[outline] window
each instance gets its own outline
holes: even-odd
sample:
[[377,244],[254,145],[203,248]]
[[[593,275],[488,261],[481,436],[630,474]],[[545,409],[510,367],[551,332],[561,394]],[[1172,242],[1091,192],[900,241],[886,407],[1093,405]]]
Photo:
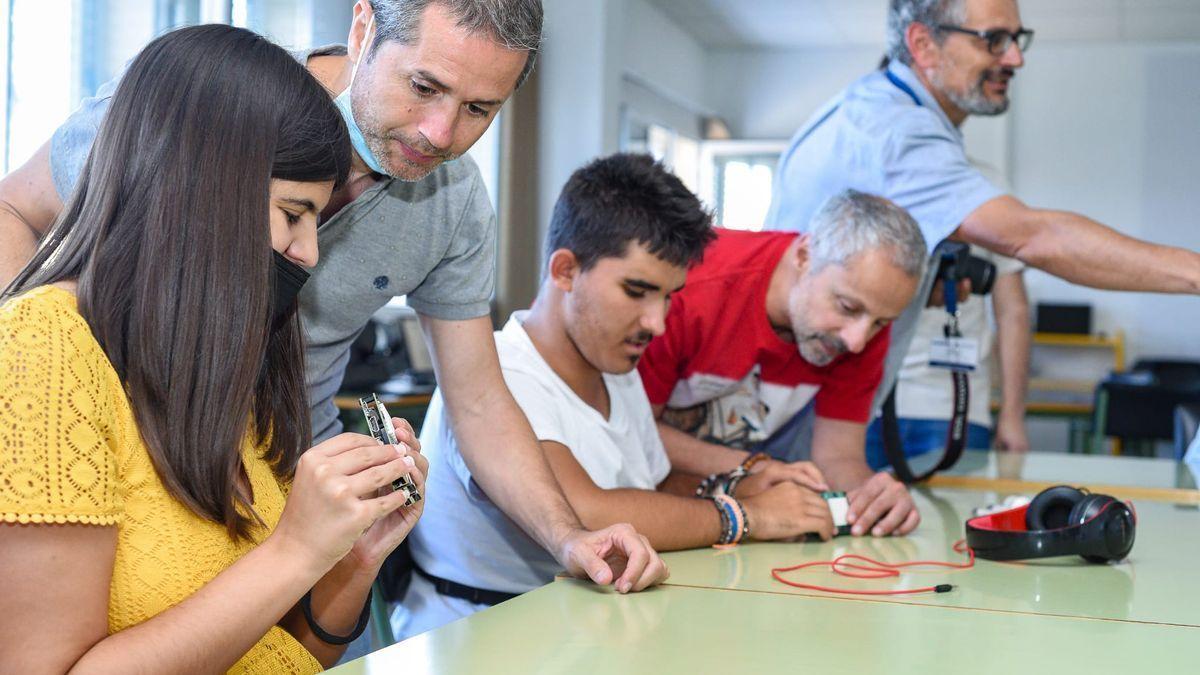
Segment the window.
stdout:
[[703,142],[699,164],[701,174],[698,194],[705,203],[713,209],[715,225],[729,229],[762,230],[770,204],[775,172],[780,154],[787,144],[781,141],[744,141],[722,140]]
[[101,84],[111,79],[153,37],[175,27],[203,22],[229,21],[228,0],[155,0],[151,2],[116,0],[0,0],[0,16],[9,28],[0,37],[0,91],[4,103],[0,108],[0,158],[4,174],[24,164],[85,97],[93,94]]

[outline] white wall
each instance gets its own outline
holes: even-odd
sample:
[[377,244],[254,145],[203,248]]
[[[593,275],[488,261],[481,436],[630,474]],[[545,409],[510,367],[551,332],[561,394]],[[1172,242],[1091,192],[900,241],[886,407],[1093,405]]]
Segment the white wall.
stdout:
[[[736,137],[751,139],[786,139],[791,137],[813,113],[853,81],[874,69],[879,63],[884,48],[881,43],[878,47],[804,50],[719,50],[711,52],[707,58],[708,85],[706,103],[729,123]],[[1008,164],[1007,119],[972,119],[963,126],[971,155],[1007,174]]]
[[619,37],[622,26],[624,0],[553,0],[545,3],[543,51],[538,63],[538,159],[539,231],[544,236],[555,200],[562,186],[573,171],[588,160],[615,149],[618,129],[620,58]]
[[545,17],[543,53],[538,65],[539,119],[539,231],[545,233],[556,196],[571,173],[587,161],[618,150],[621,106],[633,105],[649,116],[701,114],[706,82],[704,52],[697,42],[643,0],[547,0],[544,5]]
[[[1013,186],[1017,195],[1033,205],[1075,210],[1107,224],[1130,236],[1200,250],[1200,192],[1196,191],[1200,168],[1200,44],[1124,44],[1106,45],[1043,46],[1019,77],[1012,113]],[[1038,271],[1027,276],[1033,298],[1092,302],[1096,325],[1101,330],[1125,329],[1133,358],[1141,354],[1200,358],[1200,300],[1194,297],[1102,292],[1070,285]]]
[[[623,78],[632,80],[659,97],[659,103],[688,110],[693,114],[702,114],[710,112],[705,103],[710,82],[706,53],[699,43],[660,12],[642,0],[626,0],[622,35],[620,39],[620,63]],[[629,96],[623,90],[622,101],[627,104],[631,103]]]

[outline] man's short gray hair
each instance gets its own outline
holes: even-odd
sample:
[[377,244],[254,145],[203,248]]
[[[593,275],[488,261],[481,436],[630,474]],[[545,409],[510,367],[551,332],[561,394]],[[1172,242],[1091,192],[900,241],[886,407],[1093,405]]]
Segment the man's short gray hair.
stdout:
[[[890,0],[887,21],[887,54],[890,59],[912,66],[912,57],[907,46],[905,37],[908,27],[913,23],[920,23],[932,29],[940,24],[959,25],[965,20],[966,11],[965,0]],[[934,31],[935,38],[940,42],[943,38],[938,31]]]
[[917,223],[904,209],[887,199],[850,189],[829,198],[813,218],[808,229],[810,270],[816,272],[831,264],[844,265],[857,255],[876,249],[887,249],[893,263],[911,277],[921,278],[928,258],[925,240]]
[[507,49],[528,51],[527,62],[516,80],[516,87],[520,87],[533,69],[542,40],[543,10],[541,0],[370,0],[375,19],[376,37],[371,49],[372,53],[382,42],[395,41],[409,46],[418,40],[422,15],[429,6],[436,3],[445,8],[457,21],[457,25],[469,32],[486,34]]

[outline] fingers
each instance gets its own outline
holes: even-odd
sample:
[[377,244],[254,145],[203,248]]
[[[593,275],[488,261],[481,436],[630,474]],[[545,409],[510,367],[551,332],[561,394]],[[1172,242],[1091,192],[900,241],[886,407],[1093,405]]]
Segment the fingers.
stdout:
[[832,514],[826,502],[818,497],[820,504],[812,507],[808,510],[810,527],[807,531],[817,533],[823,541],[830,541],[836,534],[836,526],[833,521]]
[[909,513],[901,525],[892,533],[898,535],[906,535],[912,532],[920,522],[920,515],[917,509],[914,507]]
[[[861,536],[871,529],[876,523],[892,506],[894,502],[883,490],[874,490],[874,497],[857,516],[852,522],[852,535]],[[857,504],[852,504],[851,509],[856,510],[862,507],[862,501]]]
[[[847,522],[856,526],[861,514],[876,500],[886,487],[886,482],[879,480],[882,474],[877,474],[866,482],[848,493],[849,503],[849,509],[847,515]],[[856,531],[856,535],[861,533]]]
[[648,543],[643,543],[643,538],[634,532],[614,532],[613,536],[615,547],[624,554],[627,560],[624,572],[615,585],[617,592],[626,593],[636,589],[634,584],[638,583],[650,562],[650,553]]
[[429,470],[429,459],[417,450],[413,450],[408,454],[414,459],[416,466],[422,473],[427,475]]
[[405,455],[402,449],[392,445],[380,444],[371,439],[372,445],[354,448],[330,457],[326,461],[334,475],[351,476],[376,466],[385,464]]
[[580,570],[594,583],[598,585],[607,585],[613,581],[613,574],[611,569],[599,554],[589,546],[578,546],[573,553],[574,560]]
[[892,533],[899,526],[905,523],[910,512],[915,510],[915,506],[905,486],[886,473],[881,473],[874,476],[851,495],[850,512],[847,519],[852,525],[851,533],[855,536],[861,536],[869,531],[877,537]]
[[[398,509],[405,508],[408,497],[403,491],[392,491],[373,498],[363,500],[363,504],[371,515],[371,522],[387,516]],[[408,508],[420,510],[425,502],[418,502],[408,505]],[[413,476],[415,481],[417,477],[416,469],[413,469]]]
[[350,433],[342,433],[311,448],[308,452],[327,457],[332,457],[356,448],[380,445],[374,438],[360,434]]
[[669,576],[669,571],[665,563],[654,549],[646,536],[638,534],[649,554],[649,561],[641,576],[633,586],[632,591],[636,592],[641,591],[649,587],[664,582]]
[[872,529],[872,535],[877,536],[885,536],[894,532],[899,525],[903,523],[914,510],[913,505],[909,499],[899,499],[886,514]]
[[421,445],[418,436],[408,421],[402,418],[393,417],[392,422],[398,442],[407,444],[409,448],[418,453],[421,451]]
[[670,575],[666,565],[645,536],[638,533],[629,525],[616,525],[612,534],[614,545],[627,559],[624,571],[616,583],[616,588],[620,593],[636,592],[662,582]]
[[[598,585],[614,584],[616,590],[621,593],[636,592],[662,582],[669,576],[669,570],[647,539],[627,524],[619,524],[594,532],[588,532],[568,546],[568,570],[576,576],[585,575]],[[619,556],[617,568],[621,570],[620,576],[614,580],[614,569],[605,558],[611,556]],[[620,558],[625,560],[622,568]]]
[[374,466],[347,477],[352,493],[360,497],[372,495],[381,488],[391,485],[394,481],[405,475],[413,476],[415,482],[415,475],[418,471],[412,457],[394,455],[394,459],[384,464]]
[[828,491],[829,487],[822,474],[818,468],[812,462],[799,462],[792,464],[797,475],[797,482],[816,491]]

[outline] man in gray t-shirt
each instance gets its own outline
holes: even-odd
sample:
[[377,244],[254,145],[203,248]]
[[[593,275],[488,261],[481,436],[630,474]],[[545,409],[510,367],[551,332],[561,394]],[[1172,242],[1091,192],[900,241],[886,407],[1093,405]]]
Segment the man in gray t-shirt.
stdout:
[[[307,374],[315,437],[322,440],[340,431],[332,399],[341,382],[350,343],[374,312],[394,296],[405,295],[419,315],[433,356],[439,383],[466,461],[486,494],[574,574],[590,576],[597,583],[615,583],[619,591],[640,590],[665,579],[666,568],[642,537],[626,524],[588,533],[564,497],[525,419],[503,383],[488,315],[495,265],[495,218],[474,163],[460,156],[478,140],[503,104],[531,70],[541,38],[541,0],[476,0],[451,3],[435,0],[358,0],[347,48],[327,48],[300,55],[311,73],[333,94],[354,142],[353,168],[347,184],[333,195],[318,233],[321,259],[301,296],[308,351]],[[82,106],[26,164],[0,181],[0,287],[17,273],[73,188],[116,84],[111,82]],[[618,580],[606,557],[625,557],[629,564]]]

